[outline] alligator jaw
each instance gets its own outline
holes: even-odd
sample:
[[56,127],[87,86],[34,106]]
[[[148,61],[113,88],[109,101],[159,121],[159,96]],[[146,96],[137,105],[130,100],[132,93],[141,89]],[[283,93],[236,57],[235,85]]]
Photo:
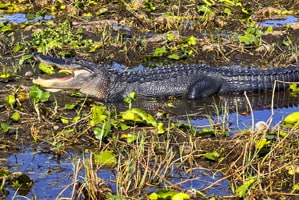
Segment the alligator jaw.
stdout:
[[33,79],[33,83],[42,86],[40,87],[55,89],[81,89],[83,84],[84,85],[87,81],[88,79],[93,73],[91,69],[83,65],[76,59],[65,59],[55,58],[37,53],[35,53],[34,56],[35,59],[42,62],[47,64],[56,66],[61,69],[65,69],[71,71],[71,75],[62,78],[44,79],[43,79],[39,77],[37,79]]
[[44,79],[43,79],[39,77],[37,79],[33,79],[33,83],[41,86],[42,87],[46,88],[65,89],[80,89],[82,86],[82,78],[87,77],[90,73],[89,71],[83,70],[78,70],[74,69],[76,70],[72,70],[72,74],[68,76],[62,78]]

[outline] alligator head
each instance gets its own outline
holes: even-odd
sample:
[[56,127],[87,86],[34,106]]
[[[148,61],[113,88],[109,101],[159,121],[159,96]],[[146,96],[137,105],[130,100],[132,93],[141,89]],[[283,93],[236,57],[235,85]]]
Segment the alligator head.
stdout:
[[71,75],[62,78],[44,79],[38,77],[37,79],[33,79],[33,83],[45,88],[52,89],[78,89],[82,92],[89,95],[95,96],[102,99],[106,97],[106,93],[105,89],[108,82],[108,77],[105,70],[100,68],[97,64],[78,58],[61,59],[48,56],[37,53],[35,53],[34,56],[35,59],[44,63],[58,67],[59,69],[63,69],[71,71]]

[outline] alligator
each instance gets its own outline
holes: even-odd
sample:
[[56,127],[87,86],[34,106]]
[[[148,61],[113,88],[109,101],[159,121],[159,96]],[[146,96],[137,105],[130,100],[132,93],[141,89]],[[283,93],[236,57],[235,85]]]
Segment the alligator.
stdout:
[[184,64],[153,68],[146,68],[141,70],[121,71],[113,69],[111,66],[98,64],[76,57],[63,59],[44,55],[39,53],[35,53],[34,58],[41,62],[56,66],[61,69],[66,69],[72,71],[71,75],[62,78],[44,79],[39,77],[32,82],[45,88],[66,89],[78,89],[83,93],[94,96],[103,101],[114,101],[122,99],[127,96],[132,92],[136,92],[139,96],[156,98],[173,96],[176,97],[184,97],[192,99],[207,97],[212,95],[231,94],[239,94],[245,92],[261,92],[273,90],[274,87],[277,90],[283,90],[287,89],[290,82],[299,82],[299,68],[294,66],[282,67],[276,67],[265,69],[260,69],[256,67],[245,67],[237,66],[217,67],[195,64]]

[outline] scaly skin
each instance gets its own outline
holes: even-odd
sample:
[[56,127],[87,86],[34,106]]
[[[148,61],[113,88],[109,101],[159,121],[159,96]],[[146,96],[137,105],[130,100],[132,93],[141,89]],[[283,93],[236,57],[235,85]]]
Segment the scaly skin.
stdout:
[[[99,65],[79,58],[63,59],[55,58],[36,53],[34,57],[38,60],[58,67],[64,69],[72,70],[73,74],[72,78],[56,79],[49,79],[47,80],[39,78],[32,82],[46,88],[65,89],[80,89],[83,93],[97,97],[103,100],[112,100],[121,99],[130,93],[135,91],[139,96],[158,98],[156,97],[179,96],[184,96],[191,99],[205,97],[217,94],[237,93],[248,92],[260,92],[273,89],[275,80],[290,82],[299,82],[299,67],[291,67],[278,68],[260,69],[252,67],[241,67],[237,66],[227,67],[214,67],[202,65],[176,65],[159,68],[120,72],[112,69],[106,66]],[[278,91],[288,88],[288,84],[281,83],[277,83],[275,87]]]

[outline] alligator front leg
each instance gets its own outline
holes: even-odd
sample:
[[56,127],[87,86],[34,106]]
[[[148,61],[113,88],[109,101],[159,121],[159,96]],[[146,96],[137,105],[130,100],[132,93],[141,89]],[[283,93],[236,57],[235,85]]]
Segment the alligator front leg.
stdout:
[[215,78],[208,77],[204,77],[204,78],[199,80],[192,85],[191,86],[188,91],[188,98],[193,99],[204,97],[207,97],[217,93],[220,90],[221,86],[221,82],[219,79]]

